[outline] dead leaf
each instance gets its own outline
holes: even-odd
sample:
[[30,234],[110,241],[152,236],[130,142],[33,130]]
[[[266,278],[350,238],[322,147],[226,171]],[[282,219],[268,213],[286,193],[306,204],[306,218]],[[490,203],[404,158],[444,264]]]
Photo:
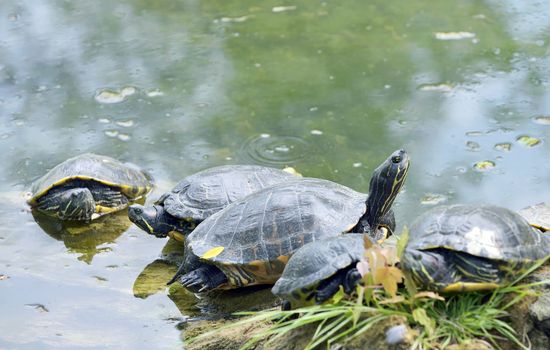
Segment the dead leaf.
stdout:
[[413,295],[413,299],[426,298],[439,300],[443,301],[446,299],[437,293],[428,291],[422,291],[424,292],[419,292]]

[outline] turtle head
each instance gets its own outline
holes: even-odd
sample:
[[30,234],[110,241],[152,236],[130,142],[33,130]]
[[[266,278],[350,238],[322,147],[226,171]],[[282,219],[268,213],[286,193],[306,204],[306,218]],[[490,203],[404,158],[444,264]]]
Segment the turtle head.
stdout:
[[367,221],[371,228],[375,229],[379,225],[381,218],[385,216],[389,211],[396,197],[404,183],[407,175],[410,163],[409,156],[405,150],[401,149],[394,152],[380,165],[375,169],[371,178],[368,197],[366,204],[367,210],[366,215]]
[[128,212],[129,219],[140,228],[146,232],[160,238],[163,238],[169,236],[177,240],[184,241],[183,237],[191,232],[195,228],[197,224],[196,220],[190,219],[179,219],[169,214],[162,205],[155,204],[155,205],[146,207],[138,204],[134,204],[129,207]]
[[138,204],[134,204],[129,207],[128,212],[129,219],[141,229],[148,233],[162,238],[167,236],[169,232],[175,230],[175,227],[167,222],[166,218],[167,214],[162,206],[156,205],[146,207]]
[[434,251],[428,251],[406,248],[401,259],[400,264],[402,269],[415,283],[419,287],[430,289],[438,289],[439,284],[451,283],[449,273],[451,268],[445,259],[444,255],[438,253]]

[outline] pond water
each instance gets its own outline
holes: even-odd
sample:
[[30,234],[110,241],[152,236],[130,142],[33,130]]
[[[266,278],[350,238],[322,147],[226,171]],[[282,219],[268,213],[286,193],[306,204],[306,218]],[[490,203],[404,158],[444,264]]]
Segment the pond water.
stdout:
[[198,1],[104,1],[83,2],[45,1],[0,2],[0,330],[0,348],[177,348],[181,344],[179,327],[189,318],[206,317],[273,302],[265,288],[243,294],[228,293],[200,299],[178,288],[167,289],[152,277],[165,278],[175,271],[170,261],[177,260],[182,248],[142,233],[121,213],[84,228],[59,225],[33,217],[24,201],[32,181],[66,158],[85,152],[103,154],[140,165],[152,173],[157,186],[147,201],[152,201],[186,175],[216,165],[246,163],[283,167],[288,164],[307,176],[326,178],[366,192],[372,170],[395,149],[403,147],[411,154],[412,164],[404,191],[398,197],[395,208],[400,227],[431,206],[441,203],[489,202],[515,209],[550,199],[550,5],[542,1],[478,1],[398,2],[378,1],[316,2]]

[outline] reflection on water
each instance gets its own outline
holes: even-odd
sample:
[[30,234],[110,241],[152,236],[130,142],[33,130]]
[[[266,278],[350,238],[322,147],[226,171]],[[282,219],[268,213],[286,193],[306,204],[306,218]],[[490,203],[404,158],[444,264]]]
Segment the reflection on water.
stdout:
[[190,317],[193,319],[202,319],[206,318],[213,319],[230,316],[233,313],[243,311],[251,311],[264,309],[278,306],[279,302],[271,292],[271,286],[252,286],[238,290],[214,291],[200,295],[196,295],[190,292],[178,284],[170,287],[168,296],[178,308],[182,314]]
[[[45,234],[24,205],[22,195],[33,181],[55,165],[77,154],[92,152],[135,163],[151,171],[159,186],[149,198],[157,198],[183,177],[215,165],[242,163],[291,165],[306,175],[330,179],[363,192],[367,191],[371,172],[390,150],[403,147],[411,154],[412,164],[404,191],[398,198],[395,209],[399,226],[411,221],[419,212],[438,203],[498,202],[515,210],[550,199],[549,125],[550,105],[550,34],[547,29],[550,7],[546,2],[413,1],[405,2],[372,1],[276,3],[180,1],[176,2],[122,1],[66,2],[61,1],[0,1],[0,190],[0,276],[0,298],[6,301],[0,321],[0,348],[97,347],[97,338],[106,347],[176,348],[181,344],[172,320],[228,312],[222,301],[246,309],[258,301],[248,294],[223,294],[203,299],[157,285],[154,293],[139,291],[134,298],[134,286],[147,275],[161,274],[171,269],[182,253],[161,253],[165,243],[121,222],[74,235],[74,228],[40,223],[56,240]],[[48,312],[27,305],[43,305]],[[74,259],[75,251],[87,264]]]
[[167,290],[168,297],[175,305],[183,317],[177,317],[173,319],[183,321],[191,319],[217,318],[226,317],[235,312],[249,310],[257,310],[278,305],[278,301],[270,292],[272,286],[254,286],[239,290],[215,291],[205,294],[197,295],[184,288],[177,282],[168,288],[166,284],[174,275],[183,260],[184,244],[170,238],[162,250],[161,257],[148,264],[139,274],[133,284],[133,296],[144,299]]
[[127,209],[115,213],[101,217],[88,223],[64,221],[55,218],[44,214],[36,210],[32,210],[32,216],[40,227],[49,235],[57,240],[63,241],[69,252],[80,254],[78,260],[91,264],[93,258],[97,253],[107,251],[111,248],[100,246],[106,243],[112,243],[132,225],[127,216]]

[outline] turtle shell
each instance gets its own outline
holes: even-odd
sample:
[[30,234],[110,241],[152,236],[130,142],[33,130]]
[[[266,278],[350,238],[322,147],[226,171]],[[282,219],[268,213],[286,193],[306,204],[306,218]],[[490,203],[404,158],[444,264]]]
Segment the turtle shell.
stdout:
[[544,203],[540,203],[535,205],[527,207],[519,211],[519,214],[523,216],[531,225],[543,231],[550,231],[550,206]]
[[267,167],[250,165],[226,165],[212,168],[202,171],[187,177],[176,185],[171,191],[160,198],[156,204],[164,205],[165,210],[171,215],[180,219],[190,218],[201,221],[224,208],[229,204],[259,190],[269,186],[298,178],[286,171]]
[[27,201],[31,205],[37,204],[38,199],[46,194],[53,188],[67,183],[73,180],[95,181],[108,186],[120,189],[121,192],[130,199],[134,200],[146,194],[151,190],[152,186],[151,178],[141,171],[132,165],[124,164],[110,157],[88,153],[71,158],[56,166],[34,183],[31,190],[33,196]]
[[320,282],[332,276],[338,271],[352,265],[360,260],[364,252],[363,234],[348,234],[342,236],[334,237],[319,241],[308,243],[298,250],[295,253],[289,260],[282,275],[277,281],[272,289],[272,293],[285,299],[291,298],[299,299],[302,292],[312,290]]
[[228,276],[230,285],[239,287],[244,285],[270,283],[275,282],[281,274],[288,259],[293,253],[307,243],[336,236],[353,228],[366,210],[365,200],[367,195],[327,180],[308,178],[303,178],[266,188],[232,204],[202,222],[188,237],[188,251],[219,268]]
[[535,231],[522,216],[508,209],[496,206],[456,205],[437,207],[423,214],[411,225],[407,249],[425,250],[430,249],[442,248],[452,251],[456,251],[487,259],[505,261],[510,263],[532,261],[543,258],[550,253],[548,240],[536,230]]

